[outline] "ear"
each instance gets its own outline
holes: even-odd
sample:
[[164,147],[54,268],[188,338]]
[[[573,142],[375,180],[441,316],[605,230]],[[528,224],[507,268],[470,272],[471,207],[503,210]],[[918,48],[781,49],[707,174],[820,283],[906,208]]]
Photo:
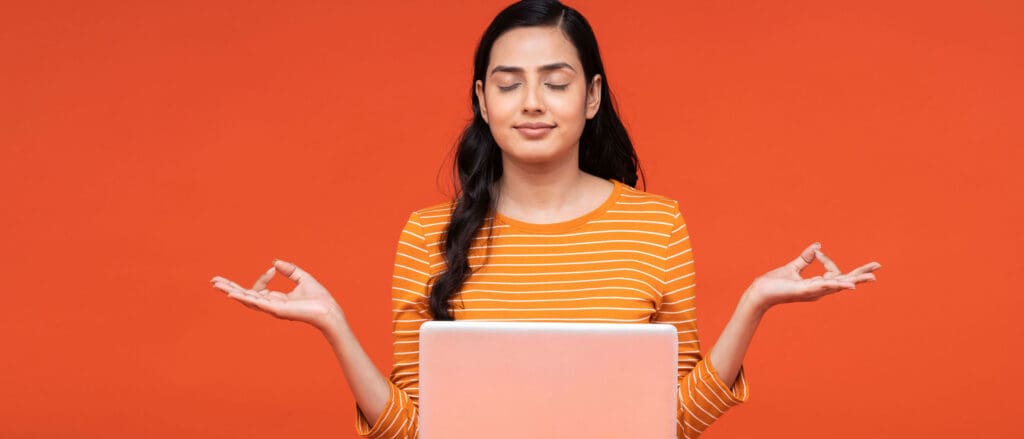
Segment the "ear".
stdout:
[[483,81],[479,80],[475,80],[475,91],[478,102],[480,109],[481,115],[485,123],[489,123],[488,120],[487,110],[485,102]]
[[601,101],[602,79],[601,74],[596,74],[591,82],[590,86],[588,89],[586,99],[586,118],[590,119],[594,117],[600,107]]

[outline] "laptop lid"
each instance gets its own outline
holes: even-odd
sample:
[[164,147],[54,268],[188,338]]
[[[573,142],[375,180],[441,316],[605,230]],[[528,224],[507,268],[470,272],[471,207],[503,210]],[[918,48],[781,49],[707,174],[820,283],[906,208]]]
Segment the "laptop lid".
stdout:
[[667,324],[632,324],[545,322],[427,321],[420,328],[419,428],[422,439],[536,438],[675,438],[678,382],[676,328]]

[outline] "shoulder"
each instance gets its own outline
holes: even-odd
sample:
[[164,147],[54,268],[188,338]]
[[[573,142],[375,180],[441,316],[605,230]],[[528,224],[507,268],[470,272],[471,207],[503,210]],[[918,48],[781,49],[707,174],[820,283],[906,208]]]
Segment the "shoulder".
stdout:
[[680,213],[679,202],[675,199],[667,196],[646,191],[623,184],[622,189],[618,202],[618,207],[632,210],[663,214],[668,214],[674,218],[678,218]]
[[450,200],[429,205],[413,211],[410,215],[410,220],[417,220],[421,226],[427,226],[434,223],[447,223],[455,206],[455,202]]
[[424,245],[429,246],[436,242],[446,228],[449,221],[454,205],[454,201],[445,201],[430,205],[414,210],[410,213],[403,229],[402,238],[405,239],[415,238],[419,245]]

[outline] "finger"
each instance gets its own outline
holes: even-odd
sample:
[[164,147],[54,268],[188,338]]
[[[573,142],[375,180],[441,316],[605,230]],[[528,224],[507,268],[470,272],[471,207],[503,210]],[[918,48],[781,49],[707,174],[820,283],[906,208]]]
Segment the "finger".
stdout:
[[802,290],[798,293],[797,297],[800,297],[799,301],[812,301],[817,300],[823,296],[833,294],[847,288],[843,286],[830,283],[825,283],[828,281],[817,281],[819,282],[809,283],[804,285]]
[[841,271],[835,263],[818,248],[815,252],[816,256],[826,268],[826,272],[825,276],[830,278],[829,274],[832,274],[832,276],[838,276],[842,274]]
[[274,266],[277,270],[294,282],[299,283],[306,279],[312,279],[311,276],[296,265],[292,263],[275,259]]
[[266,289],[270,281],[274,275],[276,271],[274,267],[272,266],[259,277],[253,285],[252,289],[256,291],[262,291]]
[[214,287],[219,289],[226,293],[229,297],[242,296],[248,296],[256,298],[267,298],[269,293],[266,291],[259,292],[252,290],[248,290],[241,287],[237,284],[228,280],[221,278],[214,283]]
[[218,276],[214,278],[219,282],[229,287],[233,290],[237,292],[243,292],[247,290],[240,285],[228,279]]
[[848,275],[843,277],[851,282],[855,283],[868,282],[872,282],[876,281],[875,275],[871,273],[866,273],[853,276]]
[[820,247],[820,243],[816,242],[809,246],[795,259],[788,264],[798,273],[801,272],[815,260],[815,251]]
[[219,288],[226,293],[249,294],[261,297],[267,297],[268,292],[264,290],[246,289],[235,282],[220,276],[215,276],[211,281],[213,282],[215,287],[219,284],[225,288]]
[[212,284],[213,283],[221,282],[227,284],[236,288],[243,289],[241,286],[234,282],[229,279],[225,278],[221,276],[214,276],[211,280]]
[[228,296],[251,308],[277,315],[276,314],[276,309],[269,299],[258,295],[247,293],[240,294],[232,293]]
[[242,294],[245,290],[239,286],[235,283],[223,278],[218,278],[220,279],[215,280],[213,284],[214,287],[224,292],[229,294],[233,293],[238,294]]
[[216,288],[226,293],[226,297],[234,299],[247,307],[258,310],[260,309],[241,298],[250,297],[242,289],[232,285],[225,280],[219,279],[212,285]]
[[236,296],[229,295],[228,297],[243,305],[248,308],[259,311],[263,311],[262,310],[254,305],[247,302],[247,301],[240,299]]
[[811,289],[820,289],[822,288],[839,290],[844,289],[855,289],[856,287],[854,282],[840,278],[816,278],[808,282]]
[[859,275],[865,273],[869,273],[881,268],[881,264],[877,262],[871,262],[855,269],[848,273],[848,275]]

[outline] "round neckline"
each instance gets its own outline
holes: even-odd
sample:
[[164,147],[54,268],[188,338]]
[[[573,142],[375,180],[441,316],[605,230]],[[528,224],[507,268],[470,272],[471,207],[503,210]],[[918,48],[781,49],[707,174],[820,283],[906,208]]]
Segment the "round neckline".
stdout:
[[527,222],[508,217],[495,211],[494,215],[497,222],[505,224],[515,229],[536,232],[547,233],[564,232],[579,227],[604,213],[609,208],[616,203],[622,191],[623,183],[613,178],[606,179],[614,184],[610,195],[596,208],[578,217],[564,221],[552,223],[535,223]]

